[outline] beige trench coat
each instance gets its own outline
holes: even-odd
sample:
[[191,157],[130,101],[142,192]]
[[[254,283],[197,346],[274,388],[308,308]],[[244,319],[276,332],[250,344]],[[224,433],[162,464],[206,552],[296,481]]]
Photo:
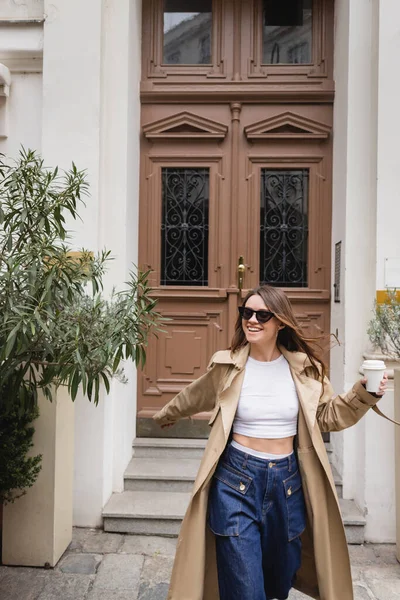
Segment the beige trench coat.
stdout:
[[[333,478],[321,432],[342,430],[356,423],[377,401],[358,381],[348,394],[335,396],[328,380],[323,384],[311,376],[309,360],[305,354],[280,348],[289,364],[300,402],[297,442],[298,458],[307,510],[307,527],[302,536],[302,563],[296,579],[296,588],[316,599],[325,600],[354,600],[348,550]],[[207,373],[189,385],[153,417],[160,425],[174,422],[202,411],[213,411],[210,421],[212,428],[194,486],[190,503],[181,527],[169,591],[168,600],[219,600],[214,537],[206,524],[208,496],[212,477],[220,457],[228,441],[240,394],[249,347],[245,346],[232,356],[229,350],[217,352],[212,359]]]

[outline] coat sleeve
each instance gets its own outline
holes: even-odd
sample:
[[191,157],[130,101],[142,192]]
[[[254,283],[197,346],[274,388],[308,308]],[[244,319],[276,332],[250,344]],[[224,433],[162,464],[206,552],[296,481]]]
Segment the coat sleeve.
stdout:
[[191,416],[200,412],[212,410],[216,403],[219,385],[221,378],[221,366],[211,362],[209,370],[202,376],[187,386],[158,412],[152,418],[160,425],[174,423],[182,418]]
[[368,410],[376,404],[380,398],[368,393],[359,380],[348,393],[340,395],[335,395],[331,384],[327,378],[324,378],[323,393],[320,399],[317,411],[317,419],[321,432],[339,431],[347,428],[355,424],[365,415]]

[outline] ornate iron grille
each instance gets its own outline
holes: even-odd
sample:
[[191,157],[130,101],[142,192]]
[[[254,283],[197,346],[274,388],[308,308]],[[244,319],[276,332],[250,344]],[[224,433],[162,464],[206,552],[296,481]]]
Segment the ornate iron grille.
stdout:
[[161,234],[162,238],[161,265],[161,285],[208,286],[208,248],[209,222],[209,168],[162,168],[162,213]]
[[281,287],[307,287],[308,215],[308,188],[309,174],[308,170],[274,170],[262,169],[261,175],[260,264],[260,282]]

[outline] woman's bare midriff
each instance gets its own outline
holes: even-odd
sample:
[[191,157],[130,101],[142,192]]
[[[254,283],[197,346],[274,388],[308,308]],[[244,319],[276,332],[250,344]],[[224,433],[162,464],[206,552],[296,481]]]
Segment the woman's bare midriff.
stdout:
[[290,454],[293,450],[293,445],[294,435],[286,438],[272,439],[256,438],[245,436],[241,434],[234,433],[233,438],[235,441],[243,446],[250,448],[257,451],[273,454]]

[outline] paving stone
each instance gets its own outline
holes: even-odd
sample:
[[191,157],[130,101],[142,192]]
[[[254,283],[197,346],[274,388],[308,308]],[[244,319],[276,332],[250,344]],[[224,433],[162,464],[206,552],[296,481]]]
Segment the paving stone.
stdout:
[[106,554],[118,552],[124,540],[124,535],[112,533],[108,533],[97,530],[90,530],[82,543],[82,552]]
[[364,570],[364,576],[367,583],[371,580],[392,579],[400,581],[400,563],[395,565],[384,565],[380,566],[376,565],[368,567]]
[[78,551],[82,552],[82,547],[83,543],[87,536],[90,530],[85,528],[73,528],[72,539],[67,551]]
[[170,538],[151,536],[146,536],[126,535],[124,541],[119,551],[120,553],[134,554],[157,555],[163,555],[174,556],[176,551],[177,538]]
[[289,596],[289,600],[311,600],[310,596],[304,594],[297,590],[292,589],[290,592]]
[[36,600],[46,584],[46,572],[40,569],[22,568],[10,568],[0,581],[0,598],[3,600]]
[[146,557],[141,575],[138,600],[166,600],[172,570],[173,560],[173,556],[165,556],[157,555],[152,557]]
[[351,565],[351,570],[352,578],[353,582],[357,582],[361,580],[363,580],[364,570],[366,569],[362,568],[364,567]]
[[37,600],[85,600],[89,587],[93,579],[94,578],[82,575],[67,575],[56,571],[46,584],[43,590],[38,597]]
[[61,572],[69,574],[92,575],[96,574],[99,565],[102,559],[102,555],[98,555],[85,553],[70,553],[65,556],[59,564],[57,568]]
[[141,582],[149,584],[151,586],[155,586],[162,583],[168,583],[170,580],[174,558],[166,556],[145,557],[143,568],[141,574]]
[[371,545],[377,560],[375,561],[381,564],[389,564],[398,565],[399,563],[396,556],[396,544],[383,544],[381,545]]
[[370,565],[376,563],[378,559],[374,551],[374,548],[369,545],[348,545],[351,564],[355,566],[361,566]]
[[136,595],[132,593],[132,590],[113,590],[111,598],[110,597],[110,590],[100,589],[94,589],[88,594],[87,600],[112,600],[129,600],[137,600],[137,593]]
[[384,581],[380,581],[376,580],[369,583],[369,587],[370,587],[373,593],[376,600],[400,600],[400,578],[396,580],[392,579]]
[[363,586],[359,585],[355,585],[354,588],[354,600],[375,600],[373,596],[367,588]]
[[365,569],[364,577],[369,589],[372,591],[374,599],[379,600],[400,600],[400,564],[395,565],[376,566]]
[[167,600],[168,589],[169,587],[168,583],[159,583],[154,586],[143,582],[140,586],[138,600]]
[[[122,590],[131,590],[131,600],[136,600],[139,587],[140,575],[144,560],[143,556],[123,554],[109,554],[104,557],[99,569],[94,584],[93,589]],[[132,594],[135,590],[136,594]]]
[[400,565],[388,565],[380,567],[375,566],[365,570],[364,575],[366,581],[369,588],[372,592],[377,600],[400,600]]

